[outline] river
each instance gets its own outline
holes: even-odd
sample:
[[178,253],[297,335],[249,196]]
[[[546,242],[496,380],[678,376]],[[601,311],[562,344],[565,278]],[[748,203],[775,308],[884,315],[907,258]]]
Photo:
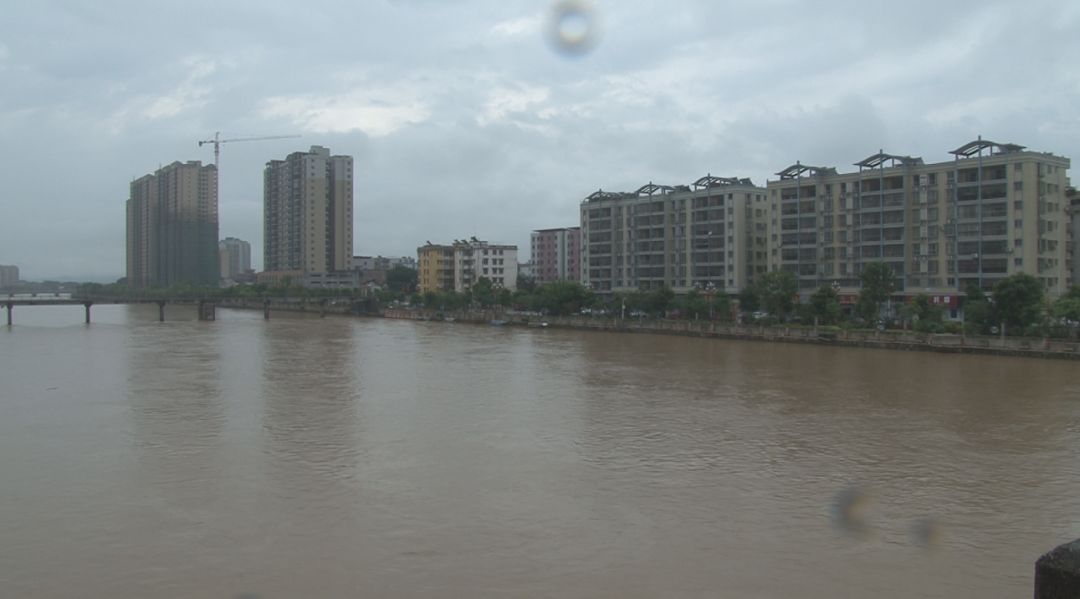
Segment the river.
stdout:
[[0,596],[26,598],[556,597],[560,598],[835,597],[1030,597],[1034,560],[1043,552],[1080,536],[1080,373],[1072,362],[442,323],[274,314],[219,309],[217,322],[198,322],[193,307],[168,307],[167,323],[157,323],[157,306],[94,306],[91,326],[79,307],[15,307],[15,325],[0,332]]

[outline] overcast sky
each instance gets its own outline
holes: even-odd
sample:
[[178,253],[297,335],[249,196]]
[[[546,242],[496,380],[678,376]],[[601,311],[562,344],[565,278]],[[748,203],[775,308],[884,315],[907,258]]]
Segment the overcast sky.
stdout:
[[1080,159],[1080,2],[909,2],[903,3],[755,1],[751,8],[714,0],[596,1],[591,51],[576,55],[557,50],[546,37],[551,0],[385,0],[329,2],[137,2],[29,2],[8,4],[0,21],[0,177],[0,264],[17,264],[25,280],[64,277],[111,280],[124,275],[125,202],[131,180],[175,160],[213,161],[212,147],[195,144],[221,130],[224,137],[300,134],[292,139],[222,145],[219,233],[251,241],[256,269],[262,266],[262,170],[265,162],[317,144],[355,157],[355,254],[414,255],[417,245],[469,237],[519,244],[525,259],[531,229],[577,225],[580,200],[596,189],[633,190],[646,183],[687,184],[705,174],[750,177],[759,185],[794,161],[844,170],[879,149],[942,162],[953,149],[978,136]]

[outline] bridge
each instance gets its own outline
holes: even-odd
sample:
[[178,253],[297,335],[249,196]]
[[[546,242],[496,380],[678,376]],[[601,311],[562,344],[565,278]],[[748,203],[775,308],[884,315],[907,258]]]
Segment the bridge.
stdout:
[[[249,307],[252,302],[261,303],[265,319],[270,319],[270,310],[273,300],[269,298],[241,298],[221,296],[181,297],[119,297],[97,296],[77,296],[61,297],[53,295],[31,296],[18,296],[0,297],[0,306],[6,309],[6,321],[8,326],[12,326],[14,307],[19,306],[80,305],[85,308],[85,323],[91,323],[91,308],[95,305],[156,304],[159,309],[159,322],[165,322],[165,305],[188,305],[197,307],[199,320],[212,321],[216,319],[216,306],[222,304]],[[321,316],[325,316],[326,308],[331,298],[320,298],[318,302]],[[288,303],[288,298],[276,298],[283,303]]]

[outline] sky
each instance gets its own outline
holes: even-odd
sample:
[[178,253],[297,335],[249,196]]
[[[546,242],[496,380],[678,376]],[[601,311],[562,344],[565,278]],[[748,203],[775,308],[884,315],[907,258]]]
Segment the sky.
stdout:
[[688,184],[704,175],[748,177],[760,185],[793,162],[853,170],[852,164],[880,150],[936,162],[952,159],[948,152],[980,136],[1080,159],[1080,3],[1053,1],[909,2],[903,3],[680,0],[601,0],[571,6],[546,0],[382,0],[327,2],[157,2],[135,1],[61,2],[44,0],[6,5],[0,29],[0,264],[19,265],[23,280],[62,279],[111,281],[125,275],[125,204],[131,181],[175,160],[213,162],[213,147],[196,145],[220,131],[223,138],[292,135],[296,138],[222,144],[219,186],[220,234],[250,241],[255,269],[262,267],[262,172],[266,162],[318,144],[355,159],[355,255],[415,255],[417,246],[469,237],[518,245],[526,260],[531,230],[578,225],[580,201],[595,190],[632,191],[647,183]]

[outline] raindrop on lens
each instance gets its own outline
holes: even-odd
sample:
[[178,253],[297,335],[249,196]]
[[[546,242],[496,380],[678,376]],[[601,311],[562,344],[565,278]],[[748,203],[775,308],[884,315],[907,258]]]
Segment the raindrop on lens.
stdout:
[[553,5],[547,28],[548,38],[554,49],[563,54],[570,56],[581,56],[588,53],[594,47],[597,36],[596,14],[591,4],[582,0],[561,0]]

